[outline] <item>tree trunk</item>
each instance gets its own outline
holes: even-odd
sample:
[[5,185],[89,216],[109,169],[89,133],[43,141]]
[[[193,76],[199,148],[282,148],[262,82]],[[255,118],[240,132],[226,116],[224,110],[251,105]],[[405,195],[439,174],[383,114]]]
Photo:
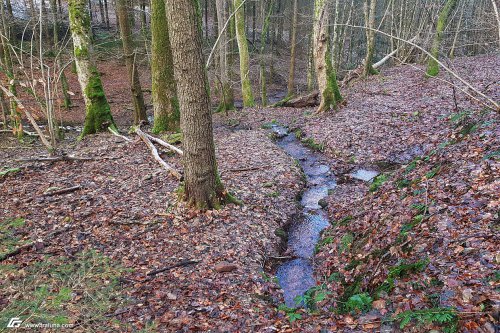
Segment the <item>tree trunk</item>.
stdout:
[[67,108],[71,107],[71,101],[70,96],[68,92],[69,88],[68,82],[66,77],[64,71],[59,54],[58,50],[57,50],[59,42],[58,38],[59,28],[59,22],[57,12],[57,5],[56,0],[50,0],[53,28],[53,43],[56,56],[55,62],[56,60],[57,69],[61,71],[59,77],[61,82],[61,86],[64,98],[63,97],[64,103],[64,107]]
[[336,78],[336,74],[332,66],[329,45],[328,27],[329,17],[329,6],[327,0],[315,0],[313,38],[315,67],[320,97],[320,104],[316,112],[323,112],[332,109],[336,109],[337,105],[342,99]]
[[91,42],[91,31],[89,15],[86,0],[70,0],[68,4],[69,8],[70,27],[73,41],[75,60],[78,78],[80,84],[86,107],[86,115],[84,127],[81,135],[83,136],[101,131],[105,131],[109,127],[115,127],[114,123],[101,81],[100,74],[93,60],[93,48]]
[[[14,69],[11,54],[10,44],[9,43],[10,31],[6,16],[4,6],[0,6],[1,15],[0,38],[2,46],[3,52],[3,57],[2,62],[5,66],[5,73],[10,82],[9,85],[9,91],[15,96],[17,95],[17,91],[15,81]],[[10,124],[13,129],[14,135],[20,139],[23,137],[23,129],[21,119],[21,115],[18,109],[16,101],[12,98],[10,100]]]
[[99,0],[99,7],[101,22],[101,24],[105,24],[105,18],[103,2],[102,0]]
[[132,35],[129,23],[128,16],[127,4],[126,0],[117,0],[117,9],[120,20],[120,32],[127,69],[128,73],[134,107],[134,124],[136,125],[143,121],[147,121],[146,109],[145,105],[137,68],[137,65],[135,61],[135,50],[133,44]]
[[431,52],[432,55],[435,59],[430,58],[428,63],[426,75],[430,77],[434,77],[438,75],[439,71],[439,66],[438,61],[434,60],[439,58],[440,45],[446,24],[451,13],[459,0],[447,0],[445,5],[439,14],[436,31],[433,42]]
[[366,56],[364,62],[364,68],[363,75],[366,77],[378,73],[373,67],[373,58],[375,47],[375,30],[370,30],[375,28],[376,2],[376,0],[365,0],[364,4],[365,20],[365,25],[371,29],[366,29],[366,41],[367,39],[366,48]]
[[249,55],[247,42],[245,28],[245,21],[243,8],[242,4],[244,0],[234,0],[234,7],[236,11],[235,18],[236,34],[239,52],[240,62],[240,75],[243,103],[243,107],[252,107],[255,105],[249,75]]
[[7,14],[10,16],[8,17],[13,17],[13,12],[11,0],[6,0],[6,4]]
[[293,0],[293,8],[291,40],[290,42],[291,46],[290,65],[289,70],[289,74],[287,90],[287,95],[290,96],[294,95],[295,91],[295,71],[296,49],[296,41],[298,18],[298,0]]
[[104,2],[105,17],[106,21],[106,27],[109,31],[110,27],[109,15],[108,6],[108,2],[107,0],[103,0]]
[[234,95],[229,78],[228,57],[228,44],[227,40],[228,34],[227,30],[223,30],[226,21],[228,16],[227,13],[227,0],[216,0],[217,17],[218,25],[218,34],[221,36],[218,44],[219,56],[220,82],[221,93],[220,94],[221,98],[218,111],[226,111],[234,109]]
[[189,204],[199,209],[218,208],[224,198],[224,188],[218,175],[215,154],[215,147],[213,137],[212,118],[209,106],[209,94],[207,74],[205,70],[202,49],[201,20],[198,16],[198,10],[196,2],[191,0],[166,0],[166,7],[175,74],[181,113],[181,125],[183,133],[184,195]]
[[169,37],[168,25],[166,21],[166,17],[165,4],[164,0],[151,0],[151,10],[152,14],[151,19],[152,49],[151,67],[152,83],[152,94],[154,114],[154,123],[153,132],[157,133],[165,131],[172,131],[179,132],[180,120],[179,106],[177,97],[173,66],[172,53]]
[[266,77],[265,68],[266,62],[265,64],[264,54],[266,47],[266,38],[269,27],[270,15],[271,17],[273,6],[273,1],[269,1],[267,7],[265,2],[262,3],[262,12],[263,22],[261,34],[260,60],[260,72],[261,96],[261,105],[265,107],[268,103]]
[[309,92],[313,90],[314,86],[314,58],[313,53],[314,55],[313,48],[312,33],[310,33],[308,39],[308,46],[307,55],[308,59],[307,76],[307,91]]

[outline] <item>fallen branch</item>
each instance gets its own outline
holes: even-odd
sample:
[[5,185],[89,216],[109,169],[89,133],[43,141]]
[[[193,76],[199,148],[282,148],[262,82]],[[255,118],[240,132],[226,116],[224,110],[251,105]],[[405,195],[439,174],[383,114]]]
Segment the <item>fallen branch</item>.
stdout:
[[162,146],[167,148],[177,153],[182,156],[183,155],[183,151],[180,149],[158,138],[152,136],[146,133],[145,134],[150,140],[155,142],[161,145]]
[[114,129],[110,127],[108,127],[108,131],[114,135],[128,142],[132,142],[132,140],[125,136],[120,134]]
[[40,243],[44,245],[50,240],[55,237],[62,233],[66,232],[72,228],[72,226],[66,226],[49,234],[45,239],[46,240],[38,241],[33,241],[18,247],[4,254],[0,255],[0,262],[1,262],[18,254],[24,250],[29,248],[33,246],[37,243]]
[[166,267],[149,272],[145,275],[150,276],[154,276],[158,274],[169,270],[174,268],[187,266],[192,264],[196,264],[200,262],[200,260],[196,260],[188,259],[190,260],[186,260],[180,261],[180,262]]
[[137,127],[135,130],[136,134],[143,140],[150,149],[151,153],[156,161],[164,168],[168,171],[175,177],[179,180],[182,179],[182,175],[176,170],[168,164],[160,157],[156,148],[151,141],[150,141],[145,133]]
[[49,157],[36,157],[32,158],[20,159],[14,160],[17,162],[45,162],[66,161],[89,161],[108,160],[112,160],[119,159],[119,157],[103,157],[99,158],[83,157],[71,156],[65,155],[61,155],[63,156]]
[[133,224],[142,225],[154,225],[160,223],[159,221],[150,222],[134,221],[111,221],[108,223],[118,225],[135,225]]
[[78,190],[84,188],[80,185],[75,186],[71,187],[57,190],[49,191],[44,193],[44,196],[51,196],[63,194],[70,193]]
[[237,168],[225,170],[222,171],[221,174],[225,172],[241,172],[258,170],[269,167],[271,166],[268,164],[266,165],[253,166],[249,167]]
[[12,98],[16,103],[18,108],[23,111],[26,116],[30,122],[43,143],[46,147],[49,152],[53,152],[54,148],[46,138],[40,128],[31,114],[24,106],[21,102],[11,91],[4,87],[0,85],[0,89],[5,93],[7,97]]

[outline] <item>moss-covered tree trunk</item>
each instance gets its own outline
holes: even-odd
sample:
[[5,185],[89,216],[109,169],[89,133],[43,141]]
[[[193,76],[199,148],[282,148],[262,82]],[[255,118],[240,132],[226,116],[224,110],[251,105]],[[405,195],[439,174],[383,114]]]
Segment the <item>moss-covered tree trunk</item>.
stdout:
[[366,45],[366,54],[364,62],[363,74],[365,77],[379,73],[373,68],[373,58],[375,47],[375,31],[372,29],[375,29],[376,4],[376,0],[364,0],[364,10],[365,24],[369,29],[365,29],[367,42]]
[[158,133],[164,131],[179,131],[180,121],[180,115],[175,82],[172,56],[172,52],[170,44],[168,26],[166,19],[165,3],[164,0],[152,0],[151,5],[152,16],[151,17],[152,51],[151,64],[152,86],[152,94],[154,114],[154,123],[153,132]]
[[431,51],[433,58],[429,58],[426,74],[427,76],[432,77],[437,76],[439,72],[439,63],[435,60],[439,58],[440,46],[443,34],[449,17],[451,13],[457,4],[458,0],[447,0],[444,6],[439,15],[437,23],[436,32],[434,37],[432,46]]
[[287,90],[287,94],[289,97],[294,95],[295,91],[295,72],[296,50],[296,40],[298,20],[298,0],[293,0],[292,28],[290,44],[291,49],[290,60],[289,74]]
[[251,84],[249,76],[249,56],[248,45],[246,37],[245,25],[244,10],[242,4],[244,0],[234,0],[234,6],[235,10],[237,9],[235,16],[236,36],[238,45],[240,62],[240,76],[242,93],[243,103],[243,107],[251,107],[255,105]]
[[316,75],[318,84],[320,99],[320,104],[316,112],[323,112],[332,109],[336,109],[337,103],[342,100],[336,78],[336,74],[332,65],[329,46],[329,41],[328,26],[330,13],[329,12],[329,5],[327,0],[315,0],[313,31],[314,58]]
[[221,36],[218,44],[219,58],[220,82],[221,97],[218,111],[226,111],[234,109],[234,96],[229,77],[228,58],[228,31],[223,29],[228,17],[227,10],[227,0],[216,0],[215,5],[216,3],[218,34]]
[[127,19],[129,15],[127,8],[127,0],[117,0],[117,10],[120,22],[120,33],[122,41],[124,55],[127,69],[134,108],[134,115],[133,120],[135,125],[139,124],[142,121],[147,122],[147,114],[138,72],[138,65],[135,60],[135,52],[129,20]]
[[[8,78],[10,82],[9,87],[10,92],[15,96],[17,95],[16,82],[11,54],[11,50],[8,38],[10,35],[9,23],[7,20],[6,14],[4,10],[4,6],[0,6],[1,22],[0,33],[0,37],[3,51],[2,58],[2,63],[5,67],[5,73]],[[10,124],[13,129],[14,135],[20,139],[23,137],[23,130],[21,118],[21,113],[19,112],[17,104],[14,99],[10,98]]]
[[181,124],[183,135],[184,195],[189,204],[201,209],[213,207],[217,208],[225,196],[225,191],[218,175],[215,154],[215,147],[213,137],[212,118],[209,106],[209,86],[202,51],[202,37],[201,22],[197,1],[189,0],[166,0],[167,19],[174,66],[174,71],[181,114]]
[[69,0],[69,9],[70,27],[72,35],[76,67],[78,77],[86,107],[86,114],[84,127],[82,133],[82,137],[88,134],[92,134],[100,131],[104,131],[110,126],[115,127],[114,123],[101,81],[100,74],[92,58],[93,50],[90,36],[91,32],[89,13],[86,0]]

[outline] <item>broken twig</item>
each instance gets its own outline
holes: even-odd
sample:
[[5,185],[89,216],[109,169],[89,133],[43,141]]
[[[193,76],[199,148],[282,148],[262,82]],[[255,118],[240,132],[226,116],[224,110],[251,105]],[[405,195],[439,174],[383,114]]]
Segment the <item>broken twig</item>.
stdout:
[[72,187],[55,190],[49,191],[44,193],[44,196],[52,196],[57,195],[64,194],[76,191],[80,189],[82,189],[82,187],[81,185],[77,185]]
[[187,266],[192,264],[196,264],[200,262],[200,260],[194,260],[190,259],[188,260],[184,260],[172,265],[160,269],[154,270],[152,271],[147,273],[147,276],[154,276],[158,274],[174,268]]

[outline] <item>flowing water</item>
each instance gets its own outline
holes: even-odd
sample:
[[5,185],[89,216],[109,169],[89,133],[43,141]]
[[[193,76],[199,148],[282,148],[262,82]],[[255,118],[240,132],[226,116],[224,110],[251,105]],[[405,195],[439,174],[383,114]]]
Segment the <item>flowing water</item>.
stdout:
[[301,200],[301,213],[296,221],[292,221],[288,236],[288,248],[296,258],[286,262],[278,267],[277,275],[280,285],[284,292],[285,304],[290,307],[296,307],[295,297],[303,295],[310,288],[316,285],[312,263],[315,247],[320,237],[321,232],[329,225],[327,214],[321,206],[320,201],[328,196],[328,192],[336,186],[335,178],[321,154],[313,151],[301,143],[294,134],[290,134],[286,128],[278,125],[273,125],[272,129],[278,138],[277,143],[287,153],[298,161],[306,177],[306,188]]

